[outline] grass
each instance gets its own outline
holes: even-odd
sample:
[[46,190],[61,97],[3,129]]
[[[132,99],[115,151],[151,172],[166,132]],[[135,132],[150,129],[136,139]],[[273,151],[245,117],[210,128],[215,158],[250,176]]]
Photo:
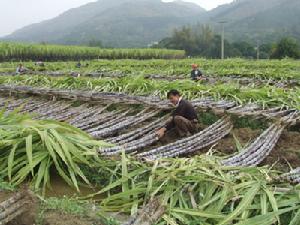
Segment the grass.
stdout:
[[55,197],[51,197],[44,199],[42,199],[42,201],[38,209],[38,214],[36,220],[36,224],[39,225],[43,225],[44,223],[44,219],[48,211],[55,211],[60,213],[58,214],[64,214],[73,215],[79,218],[80,219],[90,219],[96,222],[93,224],[104,225],[102,224],[109,225],[113,225],[113,223],[109,224],[110,223],[103,223],[103,221],[109,221],[109,219],[105,219],[102,217],[95,214],[97,214],[96,210],[96,206],[92,203],[88,201],[86,201],[70,198],[63,196],[65,197],[59,198]]

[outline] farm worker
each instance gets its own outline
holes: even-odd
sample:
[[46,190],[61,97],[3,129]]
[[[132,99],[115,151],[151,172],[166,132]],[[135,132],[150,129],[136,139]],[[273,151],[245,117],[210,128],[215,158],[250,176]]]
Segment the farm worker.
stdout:
[[196,64],[192,64],[191,79],[195,81],[198,81],[203,79],[203,75],[201,70],[198,69],[198,65]]
[[28,70],[21,64],[20,63],[16,70],[16,74],[21,74],[26,72]]
[[36,62],[35,63],[36,66],[44,67],[45,66],[44,62],[40,61],[38,61]]
[[81,64],[80,61],[76,64],[76,68],[81,68]]
[[195,133],[196,133],[197,129],[198,119],[197,114],[194,108],[191,103],[181,97],[180,92],[176,90],[172,90],[168,92],[167,96],[169,100],[176,108],[172,114],[172,116],[169,120],[164,127],[157,131],[157,135],[161,138],[165,136],[166,132],[173,130],[175,130],[177,134],[180,137],[184,137],[189,136]]

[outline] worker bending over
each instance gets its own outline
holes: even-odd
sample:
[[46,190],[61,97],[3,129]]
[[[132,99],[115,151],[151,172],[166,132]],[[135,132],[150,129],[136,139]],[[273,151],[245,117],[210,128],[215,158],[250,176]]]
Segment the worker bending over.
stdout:
[[204,79],[202,71],[199,69],[198,70],[198,65],[196,64],[192,64],[191,79],[195,81],[203,80]]
[[21,64],[19,64],[16,70],[16,74],[19,74],[17,75],[22,74],[23,74],[27,72],[29,70],[26,68]]
[[170,101],[176,108],[172,114],[172,116],[169,121],[168,121],[164,127],[157,131],[159,138],[161,138],[165,136],[166,132],[170,131],[174,129],[179,137],[184,137],[189,136],[197,132],[197,128],[198,120],[197,114],[194,108],[191,103],[181,97],[180,93],[176,90],[172,90],[168,92],[167,96]]

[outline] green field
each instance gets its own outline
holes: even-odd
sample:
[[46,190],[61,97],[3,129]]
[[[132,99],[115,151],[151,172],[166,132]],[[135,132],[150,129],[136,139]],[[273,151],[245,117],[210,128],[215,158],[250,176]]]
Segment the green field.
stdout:
[[[42,224],[43,216],[50,210],[57,210],[83,218],[87,217],[99,224],[105,225],[120,224],[136,217],[158,225],[223,225],[227,224],[248,225],[300,225],[300,171],[292,169],[299,167],[300,77],[300,62],[292,60],[263,60],[259,61],[239,59],[213,60],[200,58],[182,59],[183,53],[179,51],[151,50],[108,50],[54,46],[11,45],[0,44],[0,106],[0,140],[1,183],[2,189],[19,191],[21,186],[25,184],[42,199],[36,224]],[[172,139],[167,143],[159,142],[155,133],[169,117],[172,110],[166,103],[166,93],[171,89],[177,89],[195,105],[199,118],[199,132],[190,138]],[[189,79],[191,63],[198,63],[208,80],[196,83]],[[23,74],[14,74],[19,61],[29,70]],[[45,58],[45,66],[35,66],[35,60]],[[53,189],[63,191],[52,196]],[[80,58],[81,68],[74,67]],[[8,205],[4,210],[10,212]]]

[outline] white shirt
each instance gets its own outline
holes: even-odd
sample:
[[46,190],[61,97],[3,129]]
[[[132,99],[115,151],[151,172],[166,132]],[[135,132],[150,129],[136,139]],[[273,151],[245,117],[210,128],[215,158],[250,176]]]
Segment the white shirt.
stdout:
[[182,97],[180,97],[177,104],[176,103],[175,107],[178,107],[182,99]]

